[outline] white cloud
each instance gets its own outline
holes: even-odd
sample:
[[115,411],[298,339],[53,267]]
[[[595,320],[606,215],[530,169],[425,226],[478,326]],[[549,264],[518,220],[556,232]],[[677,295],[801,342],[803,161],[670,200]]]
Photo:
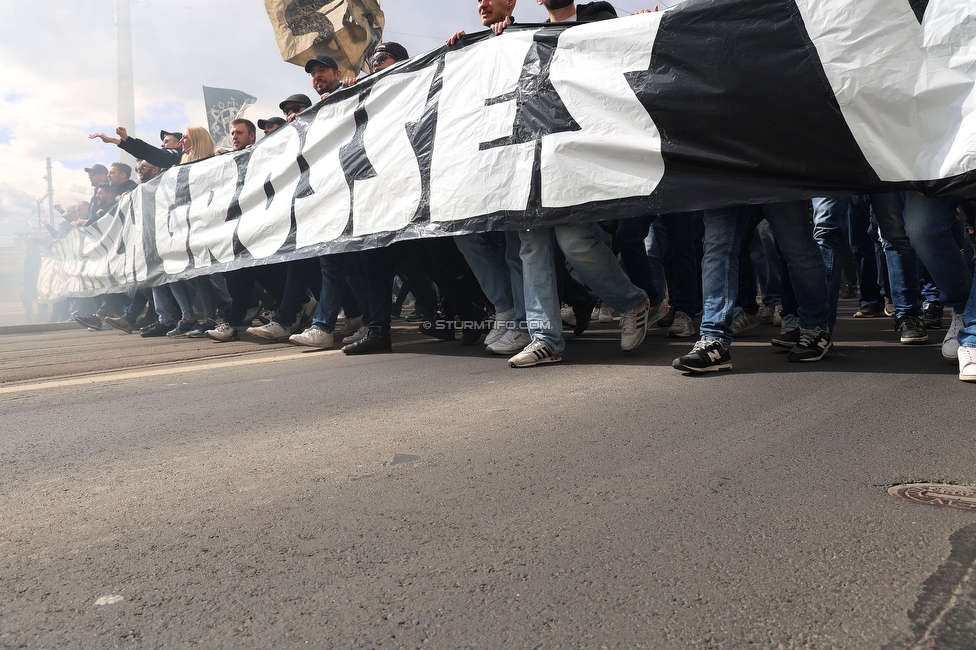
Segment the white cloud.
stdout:
[[[0,229],[19,229],[45,191],[45,157],[52,157],[56,201],[64,205],[90,197],[88,179],[82,168],[98,162],[106,164],[118,159],[118,149],[87,138],[91,131],[114,131],[116,120],[115,28],[112,3],[105,0],[39,0],[7,4],[0,30],[0,192]],[[279,115],[278,102],[294,92],[312,93],[308,78],[299,67],[281,61],[262,0],[210,0],[197,2],[169,0],[132,0],[132,27],[137,135],[155,143],[160,129],[180,130],[188,123],[205,124],[202,85],[243,90],[259,98],[246,115],[253,120]],[[458,29],[474,32],[483,29],[477,16],[475,0],[393,0],[383,3],[386,21],[385,39],[398,41],[414,56],[435,48]],[[523,0],[514,13],[520,22],[543,21],[546,12],[531,0]],[[641,7],[635,0],[614,3],[625,13]]]

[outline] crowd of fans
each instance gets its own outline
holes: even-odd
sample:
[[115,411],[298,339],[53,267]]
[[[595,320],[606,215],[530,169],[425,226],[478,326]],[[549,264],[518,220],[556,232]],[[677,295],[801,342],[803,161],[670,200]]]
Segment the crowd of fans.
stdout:
[[[699,340],[671,365],[682,372],[700,373],[732,369],[730,346],[736,334],[767,324],[779,327],[770,344],[787,350],[788,362],[817,362],[830,351],[840,296],[859,299],[857,318],[890,317],[901,344],[927,344],[932,330],[945,330],[941,351],[945,359],[958,360],[961,380],[976,381],[976,301],[969,301],[973,283],[973,206],[967,201],[907,192],[732,207],[690,213],[628,217],[614,222],[589,223],[398,242],[391,246],[211,274],[134,293],[72,300],[72,318],[94,331],[106,324],[130,334],[138,329],[142,336],[208,338],[222,342],[247,336],[319,348],[341,344],[348,355],[391,352],[390,321],[412,293],[415,307],[405,320],[418,322],[422,334],[472,345],[483,343],[489,353],[505,356],[512,368],[559,362],[565,349],[564,325],[579,337],[593,321],[619,320],[622,350],[632,350],[642,343],[649,326],[666,326],[668,337]],[[91,135],[135,156],[139,181],[146,182],[167,168],[221,154],[204,128],[190,125],[182,133],[162,131],[160,148],[131,137],[120,127],[114,136],[98,133]],[[94,191],[91,201],[68,208],[62,228],[89,226],[111,212],[119,196],[137,187],[126,164],[86,168]],[[232,134],[234,151],[253,146],[258,128],[268,136],[314,103],[305,94],[293,94],[280,103],[283,116],[258,121],[234,120]],[[612,19],[617,14],[606,1],[577,6],[570,0],[541,0],[553,22]],[[333,58],[319,54],[304,66],[320,99],[357,79],[344,78]],[[481,22],[498,34],[513,23],[514,0],[478,0]],[[390,41],[378,47],[370,63],[374,73],[408,58],[405,48]],[[447,41],[451,46],[464,34],[460,31]]]

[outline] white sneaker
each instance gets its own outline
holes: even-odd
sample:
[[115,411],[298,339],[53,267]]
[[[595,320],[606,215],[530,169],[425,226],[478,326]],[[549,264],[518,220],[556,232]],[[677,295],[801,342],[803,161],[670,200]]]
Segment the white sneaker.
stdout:
[[228,323],[224,322],[219,322],[215,328],[206,332],[207,336],[215,340],[225,342],[237,338],[237,332],[236,327],[232,326]]
[[566,305],[561,308],[561,318],[563,323],[571,327],[576,327],[576,316],[574,311],[572,307]]
[[252,319],[251,323],[253,326],[254,320],[256,320],[262,325],[270,323],[273,319],[275,311],[273,310],[264,309],[259,313],[255,319]]
[[[650,308],[649,300],[645,299],[638,306],[621,313],[620,325],[621,333],[621,350],[633,350],[644,340],[649,323],[648,319]],[[661,305],[667,312],[667,305],[662,301]],[[658,321],[663,316],[658,316]]]
[[514,308],[501,313],[496,313],[494,324],[491,330],[486,336],[484,345],[489,346],[503,337],[509,330],[507,324],[515,316],[515,311]]
[[958,334],[963,328],[962,315],[953,311],[949,327],[942,344],[942,356],[948,360],[957,360],[960,347],[958,341]]
[[970,382],[976,382],[976,348],[972,347],[960,347],[958,351],[959,375],[959,380]]
[[669,328],[666,335],[671,338],[686,338],[696,335],[696,329],[692,317],[687,313],[680,311],[675,311],[673,324]]
[[333,347],[334,340],[332,332],[326,332],[317,325],[313,325],[301,333],[291,335],[288,340],[292,343],[305,346],[324,349]]
[[520,352],[509,359],[509,366],[513,368],[520,367],[529,367],[541,364],[559,362],[563,359],[548,345],[541,340],[533,337],[530,343]]
[[340,327],[336,328],[333,334],[334,338],[343,339],[356,332],[364,325],[361,317],[355,317],[357,318],[347,319],[345,323]]
[[499,339],[486,347],[487,351],[494,354],[512,354],[521,350],[531,343],[532,339],[528,333],[517,330],[508,330]]
[[290,334],[294,331],[295,326],[285,327],[273,320],[265,325],[257,327],[249,327],[246,331],[249,335],[269,340],[282,340],[288,338]]
[[362,325],[353,333],[343,338],[342,342],[345,346],[356,342],[364,338],[368,335],[369,331],[368,326]]
[[604,323],[609,323],[613,321],[613,312],[612,308],[605,303],[601,305],[598,317],[599,322]]
[[262,310],[262,304],[259,300],[257,306],[250,308],[246,313],[242,321],[244,323],[251,323],[258,315]]

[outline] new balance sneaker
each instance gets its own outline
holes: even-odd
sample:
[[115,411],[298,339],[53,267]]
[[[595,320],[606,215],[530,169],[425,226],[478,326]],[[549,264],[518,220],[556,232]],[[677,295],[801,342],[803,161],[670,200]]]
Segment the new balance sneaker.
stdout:
[[970,382],[976,382],[976,348],[972,347],[960,347],[958,351],[959,375],[959,380]]
[[755,315],[749,314],[741,308],[738,307],[734,309],[731,327],[733,334],[738,334],[755,328],[762,324],[759,318]]
[[692,317],[687,313],[680,311],[674,312],[673,321],[667,332],[667,336],[671,338],[686,338],[696,335],[696,329]]
[[530,343],[516,355],[511,357],[508,362],[511,368],[524,367],[528,367],[543,364],[560,362],[562,359],[553,348],[538,338],[532,337]]
[[532,339],[528,333],[509,329],[496,341],[486,347],[487,351],[494,354],[512,354],[521,350],[531,343]]
[[926,329],[942,329],[943,325],[943,320],[944,308],[939,302],[927,302],[923,307],[923,311],[922,320],[923,324]]
[[132,324],[129,321],[122,317],[106,317],[103,322],[108,324],[114,328],[122,331],[127,334],[131,334],[134,328]]
[[338,327],[334,330],[333,335],[335,339],[343,340],[347,337],[357,332],[361,328],[363,327],[363,322],[361,317],[356,317],[351,319],[347,319],[341,327]]
[[489,346],[497,341],[501,338],[509,331],[508,322],[514,318],[515,312],[514,308],[501,313],[496,313],[493,326],[486,336],[484,345]]
[[327,332],[318,325],[313,325],[300,333],[291,335],[288,340],[293,344],[316,348],[325,349],[332,348],[334,343],[334,338],[333,333]]
[[958,340],[958,332],[963,329],[962,315],[953,311],[949,327],[942,344],[941,351],[944,358],[948,360],[957,360],[958,354],[960,347]]
[[79,315],[74,317],[74,320],[81,325],[93,331],[98,331],[102,329],[103,321],[97,316],[93,314],[83,316]]
[[216,328],[217,324],[215,320],[209,319],[198,323],[198,327],[197,327],[186,334],[187,338],[208,338],[208,332]]
[[673,360],[672,367],[678,370],[695,373],[714,372],[732,369],[731,356],[729,350],[719,341],[709,341],[705,339],[700,339],[689,353]]
[[145,327],[140,330],[140,336],[146,338],[159,337],[166,336],[177,324],[170,322],[161,322],[157,321]]
[[[651,309],[649,300],[645,299],[642,303],[622,313],[620,318],[621,340],[621,349],[627,351],[635,349],[644,340],[649,324],[649,317]],[[663,307],[664,312],[660,314],[654,322],[662,317],[667,311],[667,305],[662,301],[656,308]]]
[[187,333],[199,326],[196,320],[192,320],[182,319],[173,329],[166,333],[166,336],[172,338],[185,337]]
[[829,332],[824,327],[816,326],[811,328],[801,327],[799,338],[796,344],[790,351],[787,357],[788,362],[818,361],[824,357],[832,344]]
[[598,319],[599,322],[604,323],[609,323],[613,321],[613,309],[606,303],[601,304]]
[[789,330],[782,332],[771,340],[771,345],[786,349],[791,350],[796,346],[800,339],[801,335],[801,329],[797,324],[797,326]]
[[356,342],[366,337],[369,332],[368,326],[362,324],[357,330],[342,339],[343,345],[348,345]]
[[911,315],[906,315],[896,320],[894,329],[900,333],[900,342],[907,345],[922,344],[929,342],[929,338],[921,319],[919,316]]
[[226,322],[222,321],[213,329],[206,332],[207,336],[217,341],[224,342],[235,340],[239,340],[237,328]]
[[246,331],[249,335],[268,340],[280,340],[287,339],[294,330],[296,325],[286,327],[273,320],[267,324],[257,327],[249,327]]

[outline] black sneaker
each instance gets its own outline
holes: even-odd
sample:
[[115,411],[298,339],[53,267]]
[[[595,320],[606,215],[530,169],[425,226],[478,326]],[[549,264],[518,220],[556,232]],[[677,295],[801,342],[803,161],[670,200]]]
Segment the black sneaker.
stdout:
[[677,313],[674,307],[671,306],[667,314],[657,322],[657,326],[662,327],[666,327],[670,328],[673,324]]
[[696,373],[712,372],[732,369],[731,356],[727,348],[719,341],[709,341],[702,339],[697,342],[689,353],[672,361],[672,367],[679,370]]
[[140,336],[145,338],[158,337],[163,337],[177,325],[171,322],[167,323],[158,321],[141,329]]
[[75,316],[74,320],[81,325],[91,330],[98,331],[102,329],[102,320],[93,314],[92,315],[80,316]]
[[421,323],[420,328],[420,333],[424,335],[443,340],[455,341],[455,321],[446,319],[442,315],[438,314],[435,318],[428,319]]
[[817,361],[823,358],[832,345],[829,332],[823,327],[816,326],[811,328],[797,328],[800,332],[799,340],[789,353],[787,358],[789,362]]
[[370,332],[367,336],[353,343],[346,345],[340,350],[347,355],[353,355],[373,353],[387,353],[392,352],[392,348],[391,339],[372,332]]
[[911,315],[906,315],[897,319],[895,325],[895,330],[900,332],[900,343],[911,345],[918,344],[924,344],[928,342],[929,338],[922,320],[919,316]]
[[941,329],[944,327],[943,322],[943,316],[944,308],[939,302],[929,302],[923,307],[922,323],[926,329]]
[[792,350],[800,340],[801,336],[801,327],[795,327],[795,328],[786,332],[782,332],[779,336],[774,337],[771,341],[771,345],[778,347]]

